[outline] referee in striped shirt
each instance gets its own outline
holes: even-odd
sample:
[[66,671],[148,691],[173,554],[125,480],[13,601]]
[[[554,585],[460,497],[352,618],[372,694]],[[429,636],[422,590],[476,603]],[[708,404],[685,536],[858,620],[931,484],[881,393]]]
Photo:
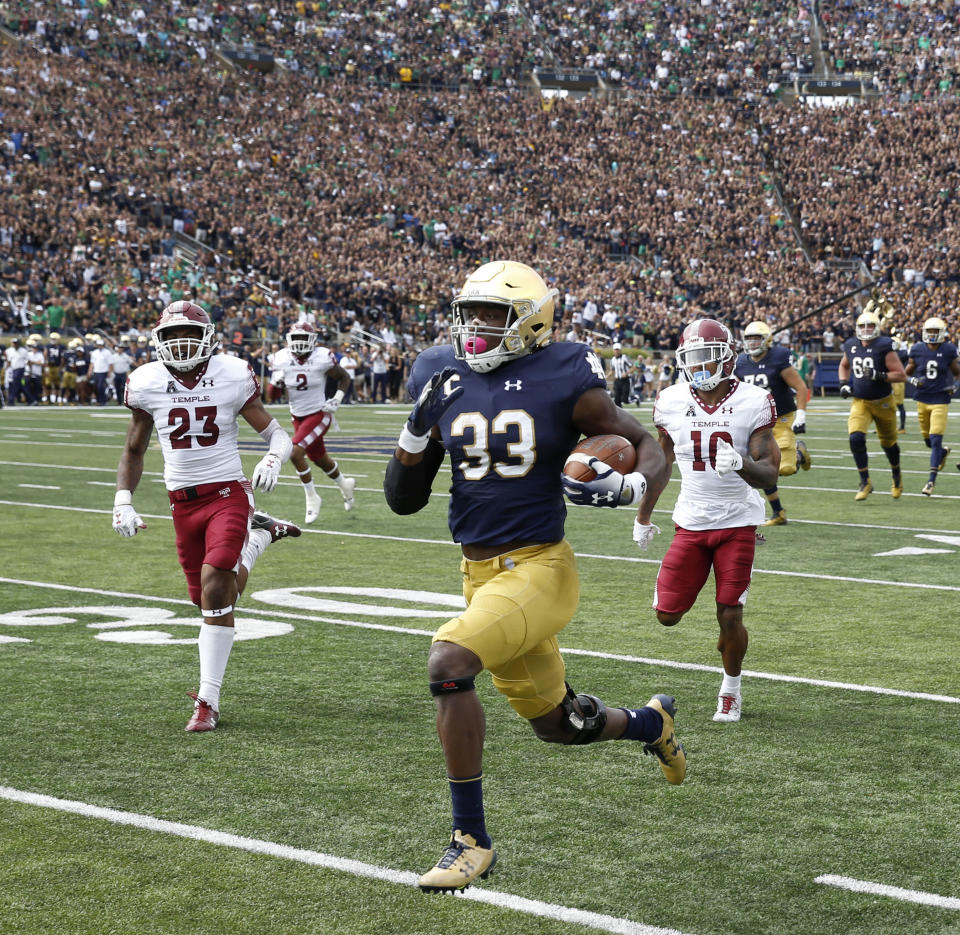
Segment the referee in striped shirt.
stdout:
[[630,378],[629,374],[632,367],[631,359],[623,354],[621,345],[618,341],[612,345],[614,354],[611,360],[613,378],[614,403],[620,407],[625,406],[629,400],[630,390]]

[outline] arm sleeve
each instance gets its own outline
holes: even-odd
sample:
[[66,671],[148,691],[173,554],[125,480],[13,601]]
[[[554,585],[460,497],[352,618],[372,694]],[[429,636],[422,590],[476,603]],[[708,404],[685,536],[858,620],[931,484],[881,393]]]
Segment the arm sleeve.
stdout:
[[269,453],[278,456],[283,464],[288,460],[292,452],[292,441],[287,433],[274,418],[259,434],[269,444]]
[[433,481],[445,456],[445,450],[441,443],[431,438],[421,460],[413,466],[404,466],[394,455],[388,463],[384,478],[383,487],[387,504],[393,512],[400,515],[407,515],[415,513],[422,509],[428,502]]

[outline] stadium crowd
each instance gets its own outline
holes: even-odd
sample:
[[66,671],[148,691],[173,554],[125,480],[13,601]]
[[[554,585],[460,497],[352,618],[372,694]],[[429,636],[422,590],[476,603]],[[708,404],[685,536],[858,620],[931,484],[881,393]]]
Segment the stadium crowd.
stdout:
[[[893,295],[900,329],[909,335],[934,309],[956,331],[957,237],[956,165],[943,141],[957,138],[959,116],[952,98],[903,104],[898,97],[839,110],[812,110],[765,95],[754,44],[773,68],[806,35],[807,18],[767,4],[657,7],[640,14],[635,4],[589,4],[576,17],[562,4],[540,4],[533,33],[505,4],[490,3],[472,20],[468,4],[427,5],[408,0],[393,10],[300,2],[281,12],[256,4],[0,4],[4,22],[29,43],[0,46],[3,190],[0,206],[0,284],[6,292],[0,327],[22,333],[145,335],[165,303],[189,294],[208,309],[231,345],[254,344],[261,355],[289,323],[308,317],[335,340],[357,347],[386,329],[404,350],[445,340],[450,292],[476,264],[502,254],[534,261],[564,298],[556,336],[670,350],[686,320],[701,313],[723,317],[737,330],[756,318],[782,326],[857,285],[852,267],[861,260]],[[518,75],[554,54],[584,66],[639,33],[671,67],[678,93],[542,101],[505,77],[497,89],[471,89],[463,52],[504,56],[503,76]],[[298,67],[238,77],[208,55],[214,41],[265,42],[285,50]],[[852,329],[853,302],[803,320],[789,339],[807,351],[821,350],[824,329],[841,341]],[[430,91],[413,92],[375,64],[402,62],[413,47],[444,72]],[[696,94],[680,64],[661,56],[670,42],[704,81],[721,55],[739,56],[727,93]],[[356,65],[353,75],[305,58],[324,54],[318,36]],[[174,256],[178,231],[199,238],[204,247],[193,264]],[[781,184],[808,247],[805,256],[774,193]],[[637,75],[656,76],[656,67],[630,49]],[[852,204],[863,222],[850,224]]]

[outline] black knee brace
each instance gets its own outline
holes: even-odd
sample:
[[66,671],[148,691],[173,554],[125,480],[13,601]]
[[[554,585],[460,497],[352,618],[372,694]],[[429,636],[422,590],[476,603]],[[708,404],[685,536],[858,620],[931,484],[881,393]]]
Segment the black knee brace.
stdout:
[[866,435],[862,432],[854,432],[849,435],[849,444],[851,451],[855,454],[862,452],[866,452]]
[[[585,694],[575,694],[569,684],[565,682],[567,693],[561,704],[567,719],[567,723],[578,732],[570,740],[565,741],[569,745],[582,745],[597,741],[607,721],[607,708],[599,698]],[[580,713],[575,706],[574,701],[579,704]]]
[[475,676],[469,676],[460,678],[435,681],[430,681],[429,686],[432,697],[457,692],[475,691]]

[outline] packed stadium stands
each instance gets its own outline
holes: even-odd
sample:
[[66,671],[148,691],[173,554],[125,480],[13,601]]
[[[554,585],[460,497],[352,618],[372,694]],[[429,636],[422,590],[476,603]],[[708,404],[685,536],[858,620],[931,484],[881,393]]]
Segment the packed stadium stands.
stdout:
[[[77,2],[72,4],[0,3],[3,200],[0,204],[0,327],[28,332],[36,306],[64,308],[66,321],[120,333],[148,329],[165,286],[194,294],[243,335],[266,337],[307,310],[332,331],[378,328],[386,318],[415,346],[443,338],[443,312],[453,290],[476,264],[499,255],[520,259],[539,267],[565,297],[561,336],[588,301],[620,317],[619,336],[654,349],[671,347],[684,319],[706,312],[738,326],[759,317],[784,325],[873,276],[895,296],[901,328],[908,331],[935,308],[955,331],[958,250],[956,141],[960,117],[950,82],[958,45],[956,6],[890,8],[881,17],[861,2],[791,6],[718,0],[707,4],[424,2],[259,4]],[[870,97],[849,98],[849,106],[810,107],[796,98],[797,79],[870,68]],[[603,93],[565,98],[539,95],[530,79],[534,68],[594,70]],[[813,351],[827,325],[841,335],[850,329],[851,302],[805,320],[792,337]],[[232,65],[222,52],[268,49],[272,69]]]

